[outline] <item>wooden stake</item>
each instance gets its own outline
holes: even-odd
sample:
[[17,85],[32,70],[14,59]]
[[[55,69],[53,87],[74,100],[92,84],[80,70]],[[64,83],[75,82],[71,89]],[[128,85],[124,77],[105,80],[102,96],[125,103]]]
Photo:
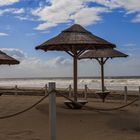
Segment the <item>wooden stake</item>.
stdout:
[[84,91],[85,95],[84,93],[84,98],[87,99],[87,95],[88,89],[87,85],[85,85],[85,93]]
[[140,85],[139,87],[139,99],[140,97]]
[[45,94],[46,96],[48,92],[48,88],[46,83],[45,88]]
[[50,140],[56,140],[56,97],[55,92],[50,92],[53,90],[55,90],[55,83],[51,82],[50,84],[49,82],[49,93],[50,91],[49,98],[49,120],[50,126],[49,124],[50,128],[50,130],[49,128],[50,132]]
[[16,97],[18,94],[17,89],[18,91],[18,88],[16,84],[15,86],[15,93]]
[[127,86],[125,86],[124,89],[124,102],[127,103]]
[[69,87],[69,97],[72,97],[72,88],[70,84]]

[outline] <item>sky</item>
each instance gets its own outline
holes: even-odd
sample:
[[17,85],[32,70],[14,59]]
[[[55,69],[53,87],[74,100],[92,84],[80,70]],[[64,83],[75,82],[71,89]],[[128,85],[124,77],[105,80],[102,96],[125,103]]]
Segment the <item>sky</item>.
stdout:
[[[63,52],[44,52],[40,50],[35,50],[36,46],[51,38],[55,36],[65,29],[76,23],[81,25],[94,34],[101,37],[110,42],[116,44],[117,49],[129,55],[129,58],[116,58],[108,60],[105,66],[105,76],[140,76],[140,31],[140,0],[0,0],[0,50],[17,59],[21,61],[19,65],[10,66],[0,65],[0,78],[40,77],[68,77],[72,76],[73,69],[72,64],[73,62],[71,57],[67,53]],[[100,65],[94,60],[79,60],[78,63],[78,76],[100,76]]]

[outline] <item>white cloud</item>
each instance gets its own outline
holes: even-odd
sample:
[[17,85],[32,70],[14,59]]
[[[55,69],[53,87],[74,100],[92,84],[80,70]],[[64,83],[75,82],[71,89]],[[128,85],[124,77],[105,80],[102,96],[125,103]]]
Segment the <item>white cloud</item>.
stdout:
[[48,28],[57,26],[57,24],[56,23],[52,23],[46,22],[48,23],[43,23],[38,25],[35,29],[39,30],[43,30],[48,29]]
[[135,23],[140,23],[140,13],[136,15],[136,17],[131,21]]
[[24,13],[26,11],[22,8],[18,9],[15,8],[13,11],[13,13],[18,14]]
[[125,47],[135,47],[137,45],[134,43],[128,43],[123,45]]
[[[132,22],[140,22],[140,0],[73,0],[75,1],[67,0],[50,0],[50,4],[48,5],[41,5],[39,8],[35,9],[32,10],[32,15],[37,16],[39,21],[43,22],[39,24],[36,28],[38,30],[44,30],[58,25],[59,24],[64,23],[68,23],[73,21],[76,23],[78,23],[84,25],[88,25],[96,23],[102,20],[102,15],[100,14],[105,13],[111,11],[118,8],[119,9],[120,8],[124,9],[124,11],[126,15],[130,14],[135,13],[135,15],[133,19],[132,18]],[[93,5],[92,6],[88,6],[91,5],[88,3],[93,3]],[[96,5],[99,4],[98,6]]]
[[32,14],[35,16],[38,16],[40,21],[44,22],[40,24],[35,28],[39,30],[44,30],[48,28],[56,26],[61,23],[68,23],[73,21],[77,23],[77,22],[83,25],[88,25],[96,22],[101,20],[100,14],[108,11],[107,8],[99,7],[93,7],[89,8],[87,5],[86,0],[75,0],[71,2],[71,0],[54,0],[50,1],[51,5],[46,6],[42,6],[36,9],[32,10]]
[[129,11],[140,11],[139,7],[140,9],[140,1],[138,0],[86,0],[90,2],[95,2],[99,4],[103,5],[107,7],[110,7],[111,9],[118,8],[122,7]]
[[[59,56],[47,59],[42,59],[34,57],[28,57],[26,53],[18,49],[10,48],[2,48],[4,49],[0,49],[5,52],[11,56],[16,58],[21,61],[19,65],[17,65],[9,67],[5,66],[1,66],[0,73],[0,77],[48,77],[48,76],[52,77],[61,76],[65,77],[72,76],[73,74],[73,63],[72,58],[70,59]],[[124,75],[124,76],[129,75],[135,74],[136,75],[140,75],[140,64],[138,55],[137,57],[136,57],[132,56],[128,58],[117,58],[112,60],[108,60],[106,64],[105,65],[105,75],[113,76]],[[84,59],[86,60],[82,60],[78,61],[78,75],[81,76],[100,76],[100,66],[97,62],[96,60],[92,60]]]
[[9,36],[7,35],[9,34],[5,33],[0,32],[0,37],[3,36]]
[[15,3],[20,1],[18,0],[0,0],[0,6],[10,5]]
[[21,14],[25,12],[26,11],[22,8],[18,9],[19,8],[8,8],[6,9],[0,10],[0,16],[3,16],[1,15],[9,13],[16,14]]
[[100,7],[90,8],[87,7],[80,9],[78,12],[71,16],[70,16],[72,20],[73,20],[77,23],[84,25],[88,25],[96,23],[99,21],[103,20],[102,19],[100,15],[101,13],[108,12],[108,9]]
[[[118,8],[122,8],[126,11],[126,15],[127,14],[135,13],[136,15],[132,21],[133,22],[140,22],[140,0],[92,0],[90,1],[95,2],[109,8],[114,9]],[[91,0],[87,0],[89,1]]]
[[0,48],[0,50],[4,52],[10,56],[15,58],[19,60],[22,60],[26,58],[27,57],[26,53],[25,53],[21,50],[13,48]]

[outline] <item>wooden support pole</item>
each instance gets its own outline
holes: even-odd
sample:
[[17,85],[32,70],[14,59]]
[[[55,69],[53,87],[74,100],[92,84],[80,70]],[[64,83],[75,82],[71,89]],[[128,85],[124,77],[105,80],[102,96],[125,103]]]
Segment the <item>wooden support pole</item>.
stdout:
[[127,90],[127,86],[125,86],[124,89],[124,102],[127,103],[127,95],[128,91]]
[[140,85],[139,87],[139,99],[140,97]]
[[55,83],[51,82],[50,84],[49,82],[49,93],[50,91],[49,98],[49,124],[50,130],[49,128],[50,132],[50,140],[56,140],[56,97],[55,92],[52,91],[55,90]]
[[70,84],[69,87],[69,97],[72,97],[72,88]]
[[17,93],[18,89],[18,87],[19,86],[15,85],[15,94],[17,97],[18,93],[18,91]]
[[87,96],[88,88],[86,84],[85,87],[84,98],[87,99]]
[[74,83],[73,82],[74,86],[73,84],[74,90],[74,101],[77,101],[77,57],[75,55],[73,58],[73,71]]
[[100,62],[101,66],[101,78],[102,88],[102,92],[106,91],[105,90],[104,85],[104,60],[105,59],[101,58],[101,64]]
[[45,85],[45,94],[46,96],[48,92],[48,88],[46,83]]

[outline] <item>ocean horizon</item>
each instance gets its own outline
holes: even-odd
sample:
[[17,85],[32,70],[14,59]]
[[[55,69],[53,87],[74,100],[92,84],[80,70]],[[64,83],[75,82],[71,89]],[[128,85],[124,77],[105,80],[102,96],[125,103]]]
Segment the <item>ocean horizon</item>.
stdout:
[[[0,80],[7,79],[14,79],[12,80],[17,79],[73,79],[73,77],[23,77],[13,78],[15,77],[5,78],[1,77]],[[140,79],[140,76],[104,76],[105,79]],[[98,76],[79,76],[78,79],[99,79],[102,77]]]

